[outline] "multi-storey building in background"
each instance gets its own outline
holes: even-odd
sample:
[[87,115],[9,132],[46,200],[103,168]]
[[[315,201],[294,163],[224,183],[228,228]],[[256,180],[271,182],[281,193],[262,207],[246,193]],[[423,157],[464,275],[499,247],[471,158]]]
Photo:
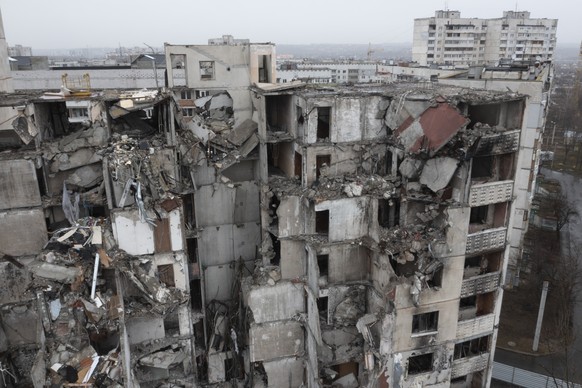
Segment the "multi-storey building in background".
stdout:
[[505,60],[512,61],[533,60],[544,61],[553,59],[556,40],[557,19],[531,18],[529,11],[503,11],[503,17],[494,19],[462,18],[459,11],[441,10],[435,12],[435,17],[415,19],[412,54],[412,60],[423,66],[430,65],[465,66],[480,64],[494,65]]

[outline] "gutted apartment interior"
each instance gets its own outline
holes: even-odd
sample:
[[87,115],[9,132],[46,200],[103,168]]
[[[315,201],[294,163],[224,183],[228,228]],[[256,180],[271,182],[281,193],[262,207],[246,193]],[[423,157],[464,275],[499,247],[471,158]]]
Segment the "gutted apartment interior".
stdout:
[[[49,94],[3,97],[2,106],[19,109],[9,141],[2,143],[0,155],[0,186],[4,194],[0,202],[1,291],[0,346],[4,378],[13,386],[80,386],[157,387],[164,386],[349,387],[485,386],[490,375],[504,272],[516,166],[526,95],[411,84],[384,86],[321,88],[296,84],[272,85],[274,46],[243,44],[199,46],[166,46],[169,86],[161,91],[113,91],[66,97]],[[66,101],[84,101],[89,108],[86,121],[70,120]]]

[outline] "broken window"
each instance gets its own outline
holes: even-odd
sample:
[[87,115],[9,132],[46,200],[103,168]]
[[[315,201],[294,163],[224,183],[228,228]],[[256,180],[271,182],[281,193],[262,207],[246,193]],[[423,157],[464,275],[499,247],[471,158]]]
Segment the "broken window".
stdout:
[[400,211],[399,206],[399,201],[392,199],[378,199],[378,222],[381,227],[390,228],[399,225],[399,215]]
[[199,279],[194,279],[190,281],[190,290],[191,302],[191,306],[194,311],[201,311],[203,306],[202,299],[201,280]]
[[317,234],[321,234],[326,235],[329,233],[329,210],[323,210],[321,211],[316,211],[316,220],[315,231]]
[[[198,262],[197,249],[197,239],[195,238],[187,238],[186,240],[188,257],[190,265],[191,264],[197,264]],[[199,268],[198,271],[199,273]]]
[[182,111],[183,116],[186,117],[193,117],[194,113],[194,112],[193,108],[183,108]]
[[412,334],[423,334],[436,333],[438,330],[438,320],[439,312],[437,311],[426,313],[413,315],[412,326]]
[[442,287],[443,271],[444,267],[445,266],[441,265],[433,272],[431,277],[427,279],[427,283],[430,288],[438,288]]
[[294,175],[297,177],[301,177],[302,175],[302,156],[300,153],[296,152],[295,151],[294,168]]
[[172,77],[171,82],[174,87],[179,86],[187,86],[187,69],[186,54],[170,54],[170,59],[172,71]]
[[422,373],[429,372],[433,370],[433,353],[429,353],[425,354],[412,356],[408,358],[408,375],[412,375]]
[[258,77],[259,83],[271,83],[271,55],[258,55]]
[[159,280],[167,286],[170,287],[175,287],[175,284],[174,269],[172,264],[167,264],[163,265],[160,265],[157,267]]
[[474,157],[472,160],[471,179],[479,178],[488,178],[492,177],[493,169],[493,156],[482,156],[478,157]]
[[317,299],[317,306],[320,318],[326,322],[328,321],[328,297],[326,296],[322,296],[318,298]]
[[468,357],[481,354],[489,351],[489,336],[485,336],[462,342],[455,345],[454,352],[454,359],[456,360],[462,358]]
[[199,64],[200,72],[200,76],[201,80],[213,80],[215,76],[215,62],[213,61],[200,61]]
[[322,174],[322,169],[328,169],[331,163],[331,155],[319,155],[317,156],[316,157],[316,179],[320,179],[319,178]]
[[331,107],[317,107],[317,140],[320,141],[329,140],[330,136],[331,118]]
[[484,205],[486,206],[473,207],[471,208],[470,217],[470,223],[485,224],[487,223],[488,219],[489,205]]
[[319,255],[317,256],[317,260],[319,271],[319,276],[328,276],[329,264],[329,255]]

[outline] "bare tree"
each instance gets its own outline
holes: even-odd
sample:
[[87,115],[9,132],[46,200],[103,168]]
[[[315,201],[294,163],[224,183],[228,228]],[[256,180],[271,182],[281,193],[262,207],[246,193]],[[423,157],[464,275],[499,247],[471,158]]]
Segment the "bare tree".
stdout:
[[541,205],[551,212],[555,219],[555,231],[558,238],[562,228],[574,219],[578,214],[573,202],[569,201],[565,194],[561,192],[555,192],[557,193],[552,193],[542,196]]

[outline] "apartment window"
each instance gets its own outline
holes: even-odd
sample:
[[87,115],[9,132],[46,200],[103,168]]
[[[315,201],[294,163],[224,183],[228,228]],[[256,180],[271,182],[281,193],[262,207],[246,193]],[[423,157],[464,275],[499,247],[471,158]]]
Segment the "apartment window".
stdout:
[[193,108],[183,108],[182,110],[184,118],[185,117],[192,117],[194,113],[194,112]]
[[476,338],[471,340],[456,344],[454,350],[454,360],[477,355],[488,352],[489,348],[489,336]]
[[200,61],[199,63],[201,80],[210,80],[214,79],[215,73],[214,74],[215,69],[214,64],[215,66],[215,61]]
[[88,109],[86,108],[70,108],[69,111],[69,117],[72,118],[88,118]]
[[328,318],[328,298],[327,296],[318,297],[316,302],[320,318],[327,322]]
[[192,94],[191,90],[182,90],[181,93],[181,99],[184,100],[188,100],[192,99]]
[[196,90],[196,98],[198,98],[205,97],[209,95],[209,91],[207,90]]
[[328,169],[331,165],[331,155],[317,155],[316,158],[316,179],[319,179],[321,175],[324,164]]
[[438,331],[438,318],[439,312],[437,311],[421,314],[417,314],[413,316],[412,327],[412,334],[423,335],[435,333]]
[[420,374],[421,373],[429,372],[433,370],[433,363],[434,353],[428,353],[426,354],[412,356],[408,358],[408,375]]

